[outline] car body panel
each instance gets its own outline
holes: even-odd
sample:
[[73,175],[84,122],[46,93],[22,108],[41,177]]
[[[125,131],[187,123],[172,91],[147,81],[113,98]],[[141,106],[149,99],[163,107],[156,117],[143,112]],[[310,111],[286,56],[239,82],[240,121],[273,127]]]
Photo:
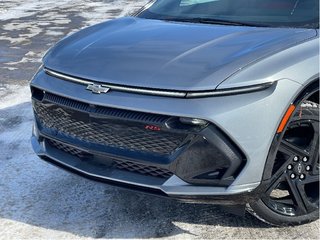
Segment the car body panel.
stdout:
[[[228,26],[204,24],[184,23],[126,17],[96,25],[66,38],[50,50],[44,59],[45,66],[50,69],[73,76],[94,81],[130,86],[149,88],[191,91],[211,90],[216,89],[219,84],[242,69],[256,62],[276,53],[287,49],[316,36],[317,32],[312,29],[269,28],[240,26]],[[235,78],[230,82],[243,81]]]
[[[62,74],[88,81],[84,84],[63,80],[48,74],[41,68],[30,83],[32,87],[67,98],[90,104],[93,108],[100,106],[133,111],[179,117],[196,118],[204,120],[217,127],[244,155],[244,165],[234,181],[226,187],[214,185],[193,185],[174,175],[165,181],[130,172],[93,170],[94,166],[87,166],[85,161],[81,162],[58,151],[51,151],[39,137],[41,129],[35,124],[32,140],[33,149],[43,159],[72,171],[76,171],[88,177],[98,178],[119,183],[159,190],[170,196],[223,196],[252,192],[261,183],[266,161],[270,147],[282,118],[290,105],[308,83],[319,79],[319,31],[315,29],[297,28],[275,28],[192,23],[148,19],[133,17],[126,17],[101,23],[84,29],[62,40],[47,52],[43,60],[44,67]],[[109,89],[103,94],[96,94],[86,90],[88,82],[94,82],[99,85],[104,83],[123,86],[187,92],[244,88],[265,83],[274,82],[269,88],[254,92],[222,96],[194,98],[147,95],[113,89]]]
[[250,184],[257,186],[261,180],[265,163],[271,143],[281,119],[287,108],[294,98],[303,87],[302,85],[292,80],[284,79],[270,88],[263,91],[231,96],[201,98],[189,99],[181,99],[137,94],[112,91],[105,95],[97,95],[87,91],[85,86],[55,78],[46,74],[41,70],[35,77],[31,85],[35,87],[61,95],[69,98],[86,102],[95,105],[101,105],[116,108],[161,114],[205,119],[213,123],[229,136],[244,153],[247,159],[247,163],[244,169],[233,183],[227,190],[232,192],[236,189],[248,190],[246,186]]
[[289,79],[303,85],[306,85],[319,78],[319,38],[317,37],[304,42],[296,46],[279,52],[256,63],[250,65],[233,75],[219,85],[217,89],[225,89],[237,87],[242,87],[250,85],[258,84],[269,81],[271,82],[278,81],[282,79]]
[[[66,160],[65,156],[58,152],[52,151],[48,149],[42,144],[40,144],[36,136],[33,136],[31,140],[33,148],[37,155],[46,161],[54,165],[75,173],[84,177],[102,182],[106,182],[118,186],[125,186],[126,188],[135,190],[143,188],[147,193],[151,193],[155,191],[157,195],[176,198],[180,198],[185,201],[192,196],[197,197],[192,201],[197,202],[205,201],[203,202],[217,202],[217,199],[211,199],[210,201],[210,197],[223,197],[223,199],[219,199],[219,204],[231,204],[235,202],[239,204],[239,198],[235,201],[231,202],[227,200],[230,196],[252,192],[259,184],[259,182],[235,187],[231,188],[210,186],[195,186],[187,183],[174,175],[167,180],[143,176],[143,175],[130,172],[123,173],[123,171],[115,170],[111,172],[105,172],[100,169],[87,165],[85,161],[79,164],[79,160],[75,157],[69,156]],[[209,199],[203,200],[208,197]]]

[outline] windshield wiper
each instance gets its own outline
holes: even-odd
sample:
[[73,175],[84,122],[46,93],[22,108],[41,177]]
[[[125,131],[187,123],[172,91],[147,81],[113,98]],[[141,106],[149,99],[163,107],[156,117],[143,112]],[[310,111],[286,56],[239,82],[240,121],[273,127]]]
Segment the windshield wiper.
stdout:
[[254,24],[255,23],[240,22],[227,20],[221,19],[203,18],[182,18],[176,17],[178,18],[163,18],[162,20],[172,21],[185,22],[198,23],[211,24],[224,25],[243,26],[264,27],[268,27],[266,25]]

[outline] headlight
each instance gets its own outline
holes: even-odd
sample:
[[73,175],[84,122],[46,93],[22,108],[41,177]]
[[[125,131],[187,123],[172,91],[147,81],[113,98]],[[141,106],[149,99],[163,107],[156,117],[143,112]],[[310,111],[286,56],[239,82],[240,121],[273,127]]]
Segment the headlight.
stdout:
[[186,97],[189,98],[208,97],[220,96],[231,95],[248,93],[257,91],[261,91],[270,87],[275,84],[277,83],[275,82],[270,82],[266,83],[244,87],[232,88],[224,89],[220,89],[212,91],[195,92],[191,92],[187,93]]
[[230,95],[249,93],[251,92],[260,91],[269,88],[277,82],[270,82],[261,84],[242,87],[222,89],[213,90],[205,91],[198,91],[192,92],[169,90],[163,90],[148,88],[133,87],[129,86],[124,86],[113,84],[109,84],[96,82],[77,77],[71,76],[58,72],[52,70],[44,67],[44,70],[48,75],[65,80],[88,86],[92,84],[97,84],[104,88],[108,88],[112,91],[128,92],[133,93],[150,95],[159,96],[171,97],[182,98],[191,98],[210,97]]
[[181,123],[187,124],[189,125],[204,126],[208,124],[209,123],[205,120],[195,118],[191,118],[181,117],[179,119]]

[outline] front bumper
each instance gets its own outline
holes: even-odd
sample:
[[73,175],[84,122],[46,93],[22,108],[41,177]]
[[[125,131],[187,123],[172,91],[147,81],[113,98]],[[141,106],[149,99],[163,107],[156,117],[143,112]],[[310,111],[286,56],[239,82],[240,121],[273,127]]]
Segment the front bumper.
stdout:
[[[79,162],[79,158],[58,149],[51,149],[47,141],[51,139],[91,155],[88,159],[93,159],[92,165],[101,164],[101,159],[116,159],[118,154],[109,154],[113,152],[105,152],[98,148],[75,142],[57,135],[53,132],[47,131],[36,123],[32,142],[36,153],[43,159],[64,168],[87,177],[117,185],[124,185],[130,188],[142,188],[149,191],[154,191],[158,194],[178,198],[188,199],[193,198],[200,199],[215,198],[213,199],[237,198],[238,194],[251,195],[251,193],[260,183],[269,148],[280,119],[294,95],[293,93],[299,91],[300,85],[289,80],[282,80],[275,86],[264,91],[241,95],[195,99],[179,99],[115,92],[111,92],[106,95],[95,95],[88,91],[82,86],[46,75],[43,71],[39,71],[31,82],[31,87],[76,101],[83,102],[92,106],[101,106],[132,111],[146,112],[170,116],[177,116],[198,118],[206,120],[212,124],[211,129],[217,127],[224,137],[235,146],[241,157],[241,164],[244,159],[246,165],[240,164],[240,171],[233,175],[233,179],[225,181],[210,181],[206,183],[193,181],[183,174],[183,167],[179,171],[171,168],[178,156],[165,158],[149,157],[142,154],[134,158],[145,161],[156,161],[150,165],[158,167],[162,160],[161,168],[173,173],[166,178],[155,176],[142,176],[138,173],[115,169],[101,173],[101,168],[89,167],[87,163]],[[190,159],[194,163],[199,152],[193,156],[189,154],[181,159]],[[132,162],[133,158],[128,159],[123,153],[121,160],[125,159]],[[183,151],[177,152],[180,157]],[[211,130],[208,135],[213,135]],[[191,166],[188,164],[180,166]],[[96,155],[100,157],[91,157]]]
[[[108,161],[99,154],[100,158],[85,161],[81,160],[76,156],[57,149],[51,146],[48,141],[38,135],[37,131],[34,127],[34,132],[31,140],[33,148],[37,155],[43,160],[53,165],[91,180],[106,183],[111,185],[158,196],[167,197],[186,202],[197,203],[211,203],[227,205],[239,205],[256,200],[257,192],[252,193],[251,190],[257,186],[250,185],[246,186],[247,188],[240,191],[228,191],[227,187],[198,186],[190,184],[173,175],[169,178],[163,178],[148,176],[133,172],[123,171],[119,169],[111,169]],[[83,149],[76,148],[80,151]],[[105,160],[102,163],[101,159]]]
[[[198,199],[225,194],[227,189],[244,167],[246,162],[244,155],[221,131],[211,124],[196,126],[181,123],[178,117],[144,113],[87,104],[83,102],[73,100],[32,87],[32,96],[35,121],[32,142],[35,152],[43,159],[65,169],[95,180],[105,181],[118,185],[124,185],[167,196],[186,199],[193,197]],[[228,192],[228,194],[236,194],[237,192]]]

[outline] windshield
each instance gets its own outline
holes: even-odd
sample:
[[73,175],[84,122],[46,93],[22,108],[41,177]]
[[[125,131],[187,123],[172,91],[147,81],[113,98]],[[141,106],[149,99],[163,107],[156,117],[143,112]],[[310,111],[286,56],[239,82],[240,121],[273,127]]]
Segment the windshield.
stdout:
[[143,18],[158,19],[176,21],[182,21],[206,23],[219,24],[256,26],[279,27],[308,28],[319,28],[319,0],[157,0],[148,8],[142,11],[138,16]]

